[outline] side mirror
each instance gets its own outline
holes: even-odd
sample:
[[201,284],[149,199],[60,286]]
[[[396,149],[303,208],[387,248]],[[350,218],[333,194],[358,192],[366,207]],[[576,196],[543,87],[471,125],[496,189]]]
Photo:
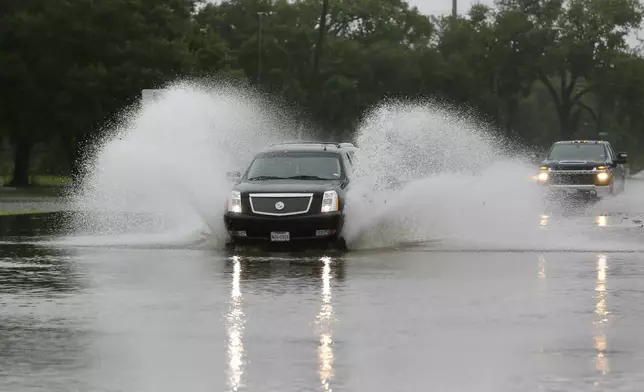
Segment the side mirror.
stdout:
[[241,177],[241,173],[238,171],[231,171],[226,173],[227,179],[230,181],[236,181],[240,179]]
[[625,152],[621,152],[617,154],[617,158],[616,162],[619,164],[626,164],[627,162],[627,155]]

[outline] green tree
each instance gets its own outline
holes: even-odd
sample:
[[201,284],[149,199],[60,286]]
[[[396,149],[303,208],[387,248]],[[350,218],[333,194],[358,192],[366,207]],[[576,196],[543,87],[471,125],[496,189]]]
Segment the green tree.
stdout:
[[50,139],[56,134],[63,140],[68,152],[67,158],[74,167],[83,144],[99,131],[102,124],[125,106],[135,102],[142,88],[157,86],[175,76],[194,72],[194,57],[190,49],[193,27],[192,20],[195,4],[193,0],[135,0],[131,1],[109,0],[53,0],[44,2],[28,0],[15,7],[5,18],[7,38],[2,45],[2,50],[9,53],[10,66],[4,69],[3,78],[12,80],[9,89],[3,90],[5,101],[12,102],[13,115],[7,120],[16,144],[13,185],[26,185],[28,180],[29,156],[34,142]]
[[626,49],[625,38],[633,29],[638,28],[642,22],[643,6],[636,0],[620,0],[613,2],[601,0],[571,0],[565,3],[559,0],[524,1],[520,0],[499,0],[500,13],[521,12],[527,23],[532,24],[532,29],[524,33],[523,40],[534,47],[540,48],[539,52],[534,52],[535,62],[538,66],[537,74],[540,80],[546,87],[554,100],[559,120],[559,126],[562,138],[569,139],[573,137],[581,114],[579,104],[588,93],[592,92],[598,79],[601,78],[602,70],[617,53]]
[[351,129],[364,111],[384,97],[406,96],[415,95],[423,92],[427,86],[423,80],[422,59],[428,60],[428,46],[435,31],[433,24],[415,8],[410,8],[408,3],[396,0],[389,0],[378,2],[363,0],[356,0],[347,2],[331,2],[326,40],[325,56],[320,62],[318,76],[322,88],[309,92],[317,94],[314,107],[309,108],[319,123],[330,132],[344,133]]
[[157,87],[177,77],[195,76],[207,81],[233,77],[246,83],[254,83],[272,97],[286,100],[319,126],[321,138],[348,137],[365,111],[385,98],[437,96],[478,111],[496,124],[507,136],[520,137],[527,143],[547,145],[555,138],[581,136],[594,137],[597,130],[608,130],[616,142],[630,146],[632,153],[644,147],[642,101],[644,94],[644,58],[626,47],[625,36],[642,22],[642,6],[635,0],[498,0],[494,8],[475,4],[464,17],[428,17],[402,0],[234,0],[212,3],[194,0],[26,0],[0,3],[0,82],[4,108],[0,113],[0,130],[9,134],[15,146],[13,184],[24,185],[28,180],[30,154],[35,143],[56,140],[67,148],[65,158],[77,174],[80,153],[122,109],[138,101],[141,89]]

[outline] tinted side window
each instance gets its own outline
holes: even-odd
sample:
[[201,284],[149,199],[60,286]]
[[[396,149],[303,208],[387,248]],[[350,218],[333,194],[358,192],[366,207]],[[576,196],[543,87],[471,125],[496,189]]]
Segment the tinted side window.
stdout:
[[355,164],[355,156],[354,151],[349,151],[347,154],[348,157],[350,162],[352,165]]

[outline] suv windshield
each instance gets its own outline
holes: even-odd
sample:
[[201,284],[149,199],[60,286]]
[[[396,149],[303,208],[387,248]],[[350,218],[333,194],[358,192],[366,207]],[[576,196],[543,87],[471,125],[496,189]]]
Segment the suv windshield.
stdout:
[[252,163],[248,171],[247,176],[247,180],[281,179],[326,180],[337,180],[342,178],[342,171],[339,157],[334,154],[287,154],[285,155],[269,155],[257,157]]
[[549,160],[572,160],[595,161],[604,161],[606,158],[606,151],[603,144],[555,144],[551,150],[547,158]]

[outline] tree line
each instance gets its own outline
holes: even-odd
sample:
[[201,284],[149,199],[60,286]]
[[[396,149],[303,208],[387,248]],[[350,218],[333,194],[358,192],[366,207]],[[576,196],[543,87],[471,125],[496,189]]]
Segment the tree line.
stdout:
[[641,27],[644,7],[636,0],[496,0],[493,7],[477,4],[459,17],[424,15],[403,0],[226,0],[216,4],[198,0],[25,0],[0,2],[0,134],[12,142],[13,185],[26,185],[36,144],[44,143],[57,146],[55,161],[73,173],[84,145],[119,111],[140,99],[142,89],[159,87],[177,77],[206,78],[226,76],[254,85],[266,92],[294,103],[328,133],[351,132],[365,110],[384,98],[432,96],[474,109],[506,135],[542,147],[557,139],[594,138],[601,132],[608,132],[607,139],[629,152],[634,165],[644,166],[644,59],[638,50],[627,45],[627,37]]

